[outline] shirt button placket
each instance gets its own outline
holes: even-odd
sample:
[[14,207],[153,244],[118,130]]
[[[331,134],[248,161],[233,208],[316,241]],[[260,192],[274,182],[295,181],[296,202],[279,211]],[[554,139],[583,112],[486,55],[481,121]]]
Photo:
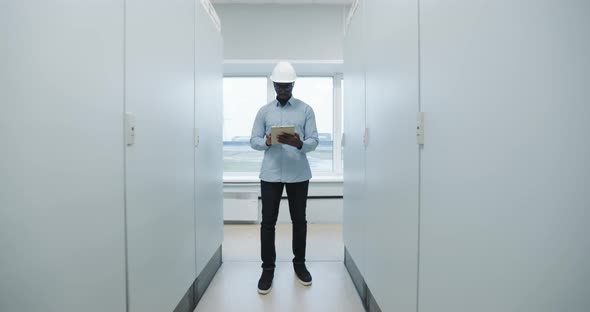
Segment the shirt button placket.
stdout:
[[[284,148],[282,144],[280,149],[281,157],[281,175],[280,179],[282,183],[283,182],[285,181],[284,176]],[[283,111],[285,106],[280,105],[279,108],[280,106],[281,117],[280,126],[283,126]]]

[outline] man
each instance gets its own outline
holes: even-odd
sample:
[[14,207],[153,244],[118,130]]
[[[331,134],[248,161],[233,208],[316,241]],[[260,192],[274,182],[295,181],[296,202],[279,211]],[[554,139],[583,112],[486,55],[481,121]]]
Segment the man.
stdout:
[[[276,257],[275,240],[275,230],[283,188],[286,187],[291,218],[293,225],[293,236],[292,247],[294,255],[293,264],[295,274],[303,285],[308,286],[312,284],[312,278],[305,264],[306,238],[307,233],[306,206],[309,182],[311,178],[311,171],[306,154],[315,150],[319,142],[314,112],[310,106],[292,96],[296,75],[294,68],[287,62],[281,62],[276,65],[271,76],[277,96],[276,99],[261,108],[256,117],[253,128],[250,142],[253,149],[265,152],[260,175],[261,183],[262,211],[262,220],[260,236],[261,240],[262,275],[258,283],[258,292],[263,295],[270,292],[274,275]],[[272,126],[295,126],[295,135],[283,133],[277,137],[279,144],[271,144],[271,130]]]

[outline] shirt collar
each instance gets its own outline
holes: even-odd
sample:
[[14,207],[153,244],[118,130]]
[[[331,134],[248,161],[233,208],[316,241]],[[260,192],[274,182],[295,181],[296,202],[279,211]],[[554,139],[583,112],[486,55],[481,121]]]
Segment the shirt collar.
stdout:
[[[287,101],[287,102],[285,106],[289,105],[293,106],[293,101],[295,100],[293,96]],[[280,107],[280,103],[279,101],[275,99],[276,103],[276,106],[279,107]]]

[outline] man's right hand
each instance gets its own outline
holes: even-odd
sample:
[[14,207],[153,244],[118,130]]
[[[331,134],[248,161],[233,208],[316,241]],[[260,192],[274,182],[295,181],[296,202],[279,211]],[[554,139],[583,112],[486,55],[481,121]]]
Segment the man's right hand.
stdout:
[[266,135],[266,144],[267,146],[271,146],[272,145],[271,142],[271,135]]

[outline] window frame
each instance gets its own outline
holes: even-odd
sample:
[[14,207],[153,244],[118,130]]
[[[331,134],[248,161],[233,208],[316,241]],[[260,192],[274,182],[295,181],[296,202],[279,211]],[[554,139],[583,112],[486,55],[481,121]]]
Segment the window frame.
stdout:
[[[313,172],[315,178],[335,180],[341,180],[343,173],[342,150],[342,145],[343,129],[342,125],[343,113],[343,102],[342,91],[343,73],[315,73],[313,74],[300,74],[297,78],[318,77],[329,77],[333,79],[333,130],[332,139],[333,144],[332,161],[332,171],[328,172],[327,171]],[[265,75],[261,74],[224,74],[223,78],[259,78],[266,77],[267,81],[267,103],[273,101],[275,98],[274,86],[269,74]],[[224,182],[246,181],[244,182],[258,181],[258,172],[227,172],[223,171],[223,178]]]

